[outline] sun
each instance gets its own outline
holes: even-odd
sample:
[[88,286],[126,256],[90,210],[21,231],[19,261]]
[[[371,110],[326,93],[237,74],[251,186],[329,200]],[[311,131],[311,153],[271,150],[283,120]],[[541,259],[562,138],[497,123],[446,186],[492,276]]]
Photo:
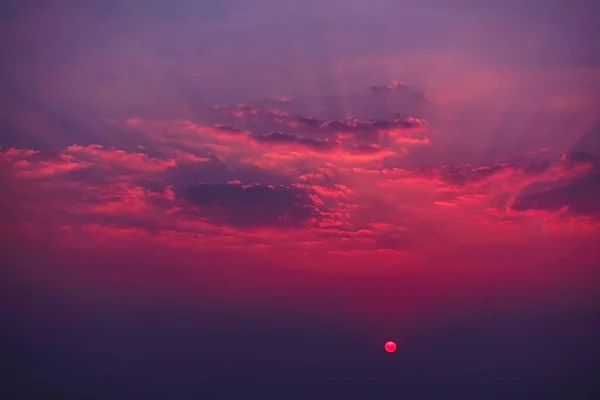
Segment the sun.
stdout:
[[391,353],[395,352],[397,348],[397,346],[395,342],[393,341],[387,341],[384,346],[386,351],[386,352]]

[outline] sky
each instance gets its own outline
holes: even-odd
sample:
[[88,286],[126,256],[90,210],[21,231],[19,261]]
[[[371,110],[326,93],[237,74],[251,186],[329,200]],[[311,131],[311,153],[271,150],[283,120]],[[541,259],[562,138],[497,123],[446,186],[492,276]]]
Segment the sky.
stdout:
[[[6,356],[0,386],[4,398],[277,399],[351,398],[364,399],[589,399],[599,397],[600,331],[600,52],[599,2],[588,0],[509,0],[501,2],[460,0],[287,0],[103,0],[20,0],[0,4],[0,168],[1,351]],[[399,345],[392,355],[383,351],[387,339]]]

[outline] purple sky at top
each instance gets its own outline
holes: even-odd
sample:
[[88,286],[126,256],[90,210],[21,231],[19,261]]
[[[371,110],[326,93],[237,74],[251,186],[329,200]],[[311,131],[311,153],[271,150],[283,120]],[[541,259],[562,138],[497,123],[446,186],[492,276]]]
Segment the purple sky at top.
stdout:
[[[561,153],[576,140],[568,129],[581,133],[594,124],[600,104],[599,52],[596,38],[600,33],[594,17],[599,11],[596,1],[515,1],[497,2],[429,0],[423,1],[280,1],[268,0],[236,1],[67,1],[48,2],[38,1],[4,2],[2,11],[3,53],[9,55],[0,61],[3,79],[2,104],[26,114],[33,104],[55,114],[75,114],[84,119],[93,114],[105,116],[156,115],[181,112],[177,104],[243,103],[269,96],[334,95],[337,109],[352,115],[360,108],[347,99],[348,94],[362,93],[366,87],[399,79],[424,91],[436,105],[436,115],[427,115],[429,122],[445,130],[450,141],[460,149],[467,145],[475,156],[504,158],[549,147]],[[310,101],[306,113],[323,111],[323,101]],[[543,131],[525,140],[518,138],[534,126]],[[501,134],[505,150],[493,149]]]

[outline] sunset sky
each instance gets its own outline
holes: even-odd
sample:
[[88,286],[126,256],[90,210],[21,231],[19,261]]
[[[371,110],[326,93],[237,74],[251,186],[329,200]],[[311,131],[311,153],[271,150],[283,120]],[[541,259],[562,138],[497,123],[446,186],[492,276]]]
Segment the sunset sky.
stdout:
[[[287,0],[22,0],[2,2],[0,13],[0,136],[1,352],[6,355],[1,379],[3,398],[278,399],[582,399],[600,396],[600,313],[600,3],[595,1],[539,0]],[[386,340],[396,340],[399,349],[391,355],[383,351]]]

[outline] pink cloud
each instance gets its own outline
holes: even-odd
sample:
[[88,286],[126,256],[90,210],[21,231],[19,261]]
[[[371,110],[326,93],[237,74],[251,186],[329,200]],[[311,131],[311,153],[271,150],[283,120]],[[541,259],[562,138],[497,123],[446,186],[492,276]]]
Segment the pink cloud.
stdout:
[[9,148],[5,150],[0,150],[0,161],[7,167],[6,172],[18,178],[29,179],[46,178],[62,174],[89,166],[89,163],[75,161],[67,154],[57,154],[45,157],[39,152],[34,150]]
[[143,153],[128,152],[123,150],[115,149],[106,149],[101,146],[97,145],[82,146],[78,145],[73,145],[65,148],[65,153],[69,154],[79,159],[87,160],[95,165],[102,164],[109,166],[127,168],[139,172],[156,172],[163,171],[176,165],[175,160],[168,160],[153,158]]
[[[558,237],[569,236],[575,228],[582,235],[594,235],[595,223],[591,215],[571,215],[557,199],[540,209],[524,196],[533,187],[546,193],[590,174],[596,168],[593,162],[566,157],[562,160],[529,160],[477,165],[461,163],[415,167],[402,160],[418,145],[434,146],[443,133],[433,135],[427,122],[415,117],[381,119],[355,118],[324,120],[300,116],[273,108],[246,105],[213,107],[205,123],[185,118],[165,118],[161,119],[129,118],[124,121],[130,141],[141,143],[137,147],[121,148],[73,144],[55,152],[54,158],[44,158],[34,151],[11,149],[3,152],[3,158],[13,179],[54,176],[53,188],[32,181],[27,189],[37,196],[19,207],[39,213],[51,210],[65,219],[63,226],[103,233],[113,229],[125,237],[135,236],[139,241],[159,239],[165,243],[194,243],[200,247],[217,242],[222,246],[266,248],[289,252],[304,251],[358,257],[362,254],[420,253],[439,246],[516,242],[549,234]],[[283,132],[273,131],[271,127],[283,124],[291,129]],[[43,207],[37,203],[45,197],[49,200]],[[398,84],[393,89],[404,90],[405,86]],[[551,157],[545,152],[534,157]]]

